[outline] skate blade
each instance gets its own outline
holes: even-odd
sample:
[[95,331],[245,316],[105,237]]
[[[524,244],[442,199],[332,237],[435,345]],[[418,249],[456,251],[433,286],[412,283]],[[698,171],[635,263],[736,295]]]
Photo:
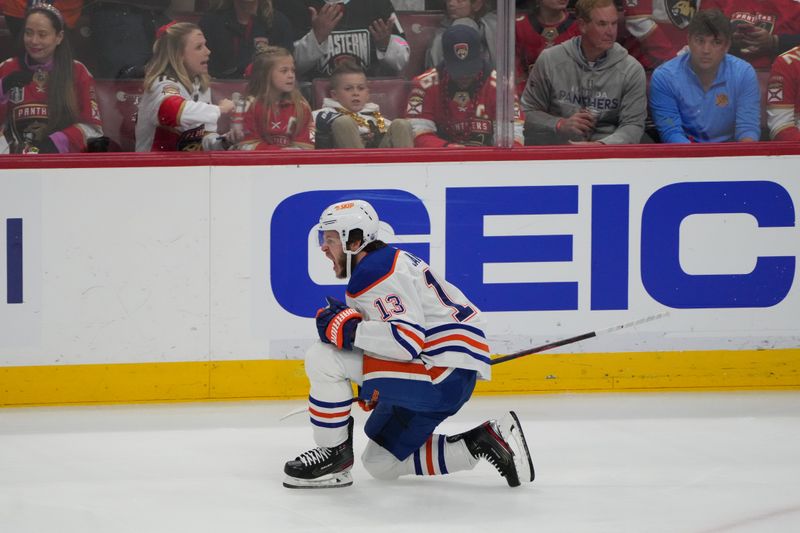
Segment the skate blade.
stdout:
[[283,482],[283,486],[292,489],[314,489],[337,488],[347,487],[353,485],[352,477],[349,471],[325,475],[319,478],[309,480],[286,476]]
[[535,473],[530,453],[522,428],[520,421],[514,411],[509,411],[509,413],[502,419],[498,425],[501,435],[511,447],[514,454],[514,460],[520,481],[531,482],[535,479]]

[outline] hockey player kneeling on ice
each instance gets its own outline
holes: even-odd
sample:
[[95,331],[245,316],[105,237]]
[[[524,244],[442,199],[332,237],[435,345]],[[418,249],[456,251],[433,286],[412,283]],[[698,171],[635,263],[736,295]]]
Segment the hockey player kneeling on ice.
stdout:
[[534,480],[534,470],[520,422],[512,410],[501,421],[490,420],[466,432],[450,436],[433,433],[438,425],[459,410],[470,397],[477,379],[490,379],[489,348],[483,331],[481,313],[460,290],[434,273],[423,260],[378,240],[379,219],[374,209],[367,201],[353,200],[332,205],[323,212],[319,224],[320,244],[337,277],[348,280],[345,304],[329,297],[327,307],[318,310],[316,322],[321,342],[313,344],[306,355],[305,366],[310,382],[309,411],[316,447],[285,463],[286,488],[321,488],[350,486],[353,461],[352,381],[359,386],[358,402],[371,413],[363,429],[370,439],[361,459],[369,474],[380,479],[394,479],[402,475],[441,475],[474,468],[482,457],[492,464],[512,487]]

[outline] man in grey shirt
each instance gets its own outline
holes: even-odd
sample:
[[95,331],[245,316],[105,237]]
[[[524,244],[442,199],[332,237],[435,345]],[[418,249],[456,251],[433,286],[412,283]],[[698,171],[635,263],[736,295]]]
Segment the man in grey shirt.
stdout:
[[643,67],[616,41],[619,16],[613,0],[579,0],[576,5],[576,14],[582,35],[542,51],[531,72],[520,103],[525,115],[526,145],[555,144],[626,144],[639,143],[642,138],[647,110],[646,79]]

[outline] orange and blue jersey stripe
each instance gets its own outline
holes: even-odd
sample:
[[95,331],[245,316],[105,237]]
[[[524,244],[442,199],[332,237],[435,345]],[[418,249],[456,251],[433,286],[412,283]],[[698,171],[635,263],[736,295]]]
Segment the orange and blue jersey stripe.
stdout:
[[463,353],[486,364],[490,364],[489,348],[482,330],[466,324],[454,323],[437,326],[427,330],[422,354],[432,357],[448,352],[456,352]]
[[351,414],[351,405],[354,400],[351,398],[347,400],[338,402],[325,402],[309,396],[309,404],[308,408],[310,416],[310,420],[313,425],[326,428],[339,428],[347,425]]
[[448,474],[445,458],[445,451],[446,435],[431,435],[423,446],[413,453],[413,459],[415,470],[415,474],[420,476],[429,475],[441,475]]

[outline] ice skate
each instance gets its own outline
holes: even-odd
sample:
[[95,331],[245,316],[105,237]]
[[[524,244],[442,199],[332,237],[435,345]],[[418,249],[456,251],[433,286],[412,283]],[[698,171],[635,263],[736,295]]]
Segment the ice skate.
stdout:
[[510,446],[514,455],[514,461],[520,482],[532,482],[535,477],[535,473],[529,449],[519,420],[514,411],[510,411],[498,422],[498,427],[503,438]]
[[352,478],[350,472],[354,462],[352,442],[353,426],[353,421],[351,417],[348,428],[348,437],[346,441],[334,447],[318,447],[305,452],[285,464],[284,470],[286,477],[282,484],[288,488],[306,488],[310,489],[346,487],[352,485]]
[[463,439],[470,453],[476,458],[484,458],[497,469],[511,487],[519,486],[522,481],[531,482],[534,476],[532,463],[521,427],[514,411],[508,413],[500,423],[494,420],[490,420],[467,432],[447,438],[449,442],[455,442]]

